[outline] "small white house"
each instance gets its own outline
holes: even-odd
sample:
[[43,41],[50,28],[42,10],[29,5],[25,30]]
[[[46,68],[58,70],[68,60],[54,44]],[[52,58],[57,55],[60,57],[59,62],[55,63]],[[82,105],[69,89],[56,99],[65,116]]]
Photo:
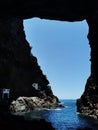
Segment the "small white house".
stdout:
[[8,98],[6,99],[8,99],[10,95],[10,89],[3,88],[2,91],[2,99]]

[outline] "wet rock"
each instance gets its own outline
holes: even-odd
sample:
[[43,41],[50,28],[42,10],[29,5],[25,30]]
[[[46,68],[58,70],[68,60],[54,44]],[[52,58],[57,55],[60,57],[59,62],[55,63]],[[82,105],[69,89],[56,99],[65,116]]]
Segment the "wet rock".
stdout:
[[26,112],[34,110],[47,109],[55,109],[59,107],[64,107],[60,105],[59,104],[56,97],[52,98],[50,97],[46,97],[42,99],[38,97],[18,97],[16,101],[12,101],[10,105],[10,110],[12,113],[21,112]]

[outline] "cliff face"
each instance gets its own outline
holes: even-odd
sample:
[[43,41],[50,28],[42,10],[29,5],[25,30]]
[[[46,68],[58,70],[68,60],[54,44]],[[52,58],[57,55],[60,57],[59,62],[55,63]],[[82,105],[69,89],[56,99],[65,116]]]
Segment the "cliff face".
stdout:
[[[46,77],[43,73],[39,65],[38,65],[36,57],[34,57],[31,53],[31,48],[25,38],[25,34],[23,28],[23,21],[19,19],[15,18],[6,19],[8,18],[0,20],[0,88],[2,91],[2,88],[6,88],[10,89],[10,98],[13,99],[14,99],[20,96],[36,96],[34,95],[41,97],[45,95],[53,96],[53,94],[51,90],[51,87],[49,87],[49,82]],[[38,83],[36,84],[40,87],[39,90],[35,90],[37,89],[32,86],[33,83]],[[0,97],[2,97],[2,92],[1,95]],[[41,93],[39,92],[40,90],[41,92]],[[43,91],[44,89],[44,93]]]
[[[73,21],[80,21],[86,19],[89,26],[89,31],[88,36],[89,42],[91,49],[91,74],[87,81],[84,92],[80,99],[78,99],[77,104],[77,111],[81,113],[88,113],[88,115],[96,113],[96,117],[98,113],[98,70],[97,72],[98,66],[97,57],[98,45],[97,47],[98,39],[98,1],[96,0],[91,1],[89,0],[13,0],[1,0],[0,3],[0,88],[10,88],[12,92],[10,92],[12,97],[15,98],[22,95],[27,96],[39,95],[41,96],[48,95],[53,96],[50,86],[48,86],[49,82],[46,77],[42,72],[37,62],[37,60],[31,53],[31,49],[28,42],[26,41],[25,36],[23,29],[23,25],[22,20],[24,19],[36,17],[53,20]],[[40,90],[40,91],[35,89],[32,85],[34,83],[38,83]]]
[[97,46],[98,42],[98,15],[96,14],[95,14],[92,16],[88,19],[87,18],[87,22],[89,26],[89,30],[88,37],[91,50],[91,74],[87,81],[84,92],[80,99],[77,100],[77,111],[85,115],[95,116],[93,117],[98,118],[98,60],[97,62],[98,58],[98,44]]

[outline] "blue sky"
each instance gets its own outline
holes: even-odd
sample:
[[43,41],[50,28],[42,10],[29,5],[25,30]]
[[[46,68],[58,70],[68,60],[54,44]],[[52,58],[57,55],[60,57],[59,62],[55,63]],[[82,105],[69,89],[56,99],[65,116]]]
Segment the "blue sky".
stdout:
[[26,38],[32,47],[32,51],[33,55],[37,57],[39,65],[40,65],[43,72],[47,77],[49,81],[53,91],[54,95],[58,96],[59,99],[75,99],[79,98],[82,94],[84,90],[87,79],[89,77],[90,73],[90,48],[88,43],[89,43],[87,38],[88,30],[88,26],[85,20],[81,22],[72,22],[74,23],[69,22],[40,19],[38,18],[34,18],[30,19],[24,20],[24,29],[26,34]]

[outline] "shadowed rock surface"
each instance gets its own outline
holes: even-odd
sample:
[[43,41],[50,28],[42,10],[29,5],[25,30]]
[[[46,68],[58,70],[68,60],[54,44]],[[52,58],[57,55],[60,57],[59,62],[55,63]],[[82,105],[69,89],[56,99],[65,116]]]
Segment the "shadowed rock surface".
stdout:
[[[47,78],[43,73],[40,67],[37,62],[37,58],[31,54],[31,48],[25,38],[25,34],[23,28],[23,21],[19,19],[15,18],[12,18],[8,19],[8,17],[5,21],[5,19],[0,20],[0,82],[0,90],[2,90],[2,88],[6,88],[10,89],[10,100],[12,100],[17,98],[20,96],[37,96],[41,98],[47,96],[45,95],[52,97],[54,96],[50,85],[49,87],[49,82]],[[34,83],[36,83],[39,87],[39,89],[37,90],[31,85]],[[1,99],[2,97],[2,91],[0,97]]]
[[24,19],[33,17],[37,17],[46,19],[61,20],[67,20],[72,21],[81,20],[85,19],[96,12],[96,10],[98,7],[98,1],[96,0],[90,0],[92,1],[86,0],[13,0],[1,0],[0,3],[0,16],[3,17],[7,16],[8,17],[16,17]]
[[89,43],[91,50],[90,56],[92,57],[90,58],[91,64],[91,73],[88,79],[87,78],[87,83],[86,83],[84,92],[81,97],[81,98],[77,100],[77,110],[78,112],[83,114],[87,116],[90,116],[96,119],[98,119],[98,44],[97,46],[98,42],[98,15],[96,14],[95,14],[92,16],[88,19],[87,18],[87,22],[89,26],[89,31],[88,35]]
[[[41,69],[37,62],[37,59],[31,53],[31,48],[26,40],[25,35],[23,28],[23,20],[29,18],[37,17],[47,19],[54,20],[73,21],[80,21],[86,19],[87,22],[89,26],[89,31],[88,35],[89,43],[91,50],[91,72],[90,76],[87,81],[84,92],[80,99],[78,99],[77,104],[77,111],[84,114],[91,115],[95,115],[97,118],[98,110],[98,76],[98,64],[97,60],[98,52],[98,44],[97,46],[98,40],[98,1],[96,0],[90,0],[92,1],[86,0],[13,0],[1,0],[0,3],[0,88],[10,88],[10,100],[15,99],[20,96],[35,96],[44,97],[47,95],[51,97],[54,97],[53,93],[50,86],[49,87],[49,82],[44,74],[43,74]],[[40,85],[40,90],[36,90],[32,85],[34,83],[38,83],[39,87]],[[2,92],[1,95],[2,97]],[[92,111],[93,108],[93,113]]]
[[3,115],[1,112],[0,116],[1,114],[0,119],[0,130],[8,130],[6,129],[11,130],[46,130],[44,129],[51,130],[56,130],[51,126],[53,125],[49,122],[47,122],[43,119],[35,120],[25,120],[23,116],[16,116],[9,114]]

